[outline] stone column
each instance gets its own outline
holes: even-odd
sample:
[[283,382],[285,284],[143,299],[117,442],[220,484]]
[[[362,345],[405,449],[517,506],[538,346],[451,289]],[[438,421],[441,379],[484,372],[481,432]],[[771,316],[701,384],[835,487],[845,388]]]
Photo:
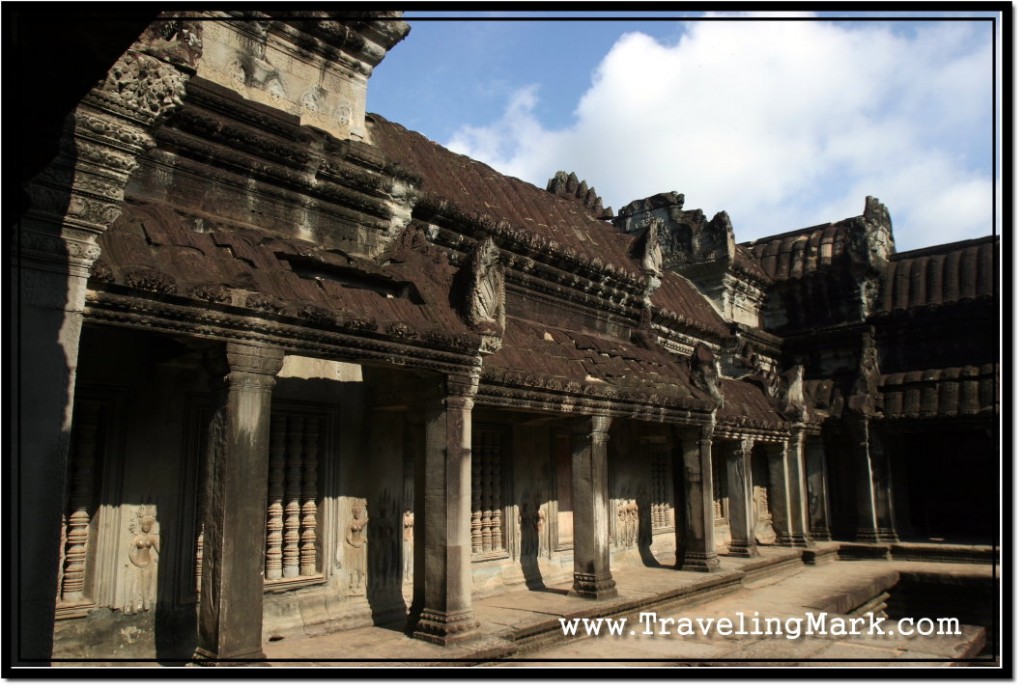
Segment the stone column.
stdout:
[[790,478],[791,457],[788,442],[766,445],[769,481],[769,499],[774,529],[777,535],[776,544],[789,547],[800,546],[791,510],[793,503],[793,494]]
[[[45,663],[51,654],[56,593],[60,522],[86,281],[101,251],[96,240],[121,214],[125,186],[141,155],[154,143],[148,132],[180,105],[187,80],[202,47],[197,34],[182,30],[165,40],[164,22],[158,22],[122,55],[101,82],[88,92],[65,122],[56,159],[27,185],[29,206],[15,229],[12,284],[15,323],[20,326],[12,350],[18,369],[13,392],[20,404],[15,421],[19,442],[18,461],[12,479],[16,491],[18,533],[12,546],[19,558],[14,587],[19,601],[15,663]],[[191,49],[171,57],[170,49],[184,41]],[[152,40],[160,44],[161,57],[151,56]]]
[[20,404],[15,411],[15,430],[19,444],[11,494],[17,506],[17,527],[13,545],[17,560],[18,640],[14,659],[27,664],[44,663],[51,655],[60,546],[60,528],[64,499],[79,343],[87,277],[100,251],[91,233],[68,228],[61,234],[52,235],[28,229],[30,224],[23,220],[19,235],[13,275],[14,318],[19,327],[13,343],[13,356],[18,368],[13,394]]
[[854,445],[854,461],[856,484],[857,526],[856,537],[858,541],[873,543],[897,542],[898,538],[895,528],[892,498],[891,475],[882,437],[872,424],[870,418],[858,416],[852,422]]
[[790,521],[792,528],[791,546],[807,547],[814,546],[809,536],[809,527],[806,475],[804,457],[806,435],[803,425],[794,425],[787,449],[787,479],[789,486],[789,505]]
[[820,436],[806,437],[805,444],[805,454],[808,495],[809,533],[812,538],[824,541],[831,541],[831,523],[830,509],[828,501],[828,480],[824,444]]
[[574,582],[571,594],[592,599],[614,598],[617,593],[610,569],[609,528],[608,504],[609,506],[607,447],[611,418],[607,416],[592,416],[587,427],[577,427],[572,437],[573,546],[574,550]]
[[471,514],[471,470],[473,398],[478,387],[478,373],[463,376],[449,375],[446,384],[446,396],[426,405],[426,449],[422,459],[423,472],[416,475],[423,480],[416,492],[422,492],[422,510],[418,501],[415,522],[416,535],[415,608],[411,615],[414,619],[413,634],[415,638],[442,645],[451,645],[463,642],[478,635],[479,624],[472,611],[472,575],[470,526]]
[[710,572],[720,570],[720,564],[714,545],[714,522],[711,441],[713,426],[708,422],[699,428],[699,436],[694,437],[693,430],[686,428],[680,429],[677,436],[677,445],[681,447],[676,460],[681,464],[681,483],[684,496],[683,525],[679,530],[679,515],[677,507],[677,555],[676,568],[689,571]]
[[199,644],[195,655],[198,660],[225,661],[263,658],[262,637],[265,536],[272,390],[283,361],[282,350],[254,345],[228,342],[207,360],[218,399],[209,431],[203,510],[204,526],[202,581],[198,619]]
[[727,470],[729,502],[729,517],[731,537],[729,552],[731,556],[753,557],[758,555],[755,534],[755,523],[751,459],[753,441],[746,437],[739,441],[730,443],[726,463]]

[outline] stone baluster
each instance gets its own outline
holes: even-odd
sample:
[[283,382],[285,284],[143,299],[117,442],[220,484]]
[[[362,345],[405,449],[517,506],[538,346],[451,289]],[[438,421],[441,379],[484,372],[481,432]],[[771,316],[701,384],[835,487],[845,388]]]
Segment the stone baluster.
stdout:
[[267,536],[266,543],[266,566],[265,576],[267,580],[276,580],[283,577],[284,480],[285,470],[286,416],[278,414],[272,416],[271,423],[268,483]]
[[302,465],[302,441],[303,419],[296,414],[288,417],[287,433],[288,432],[286,467],[287,481],[285,495],[283,549],[283,578],[296,578],[300,572],[300,548]]
[[70,459],[71,473],[67,519],[61,601],[65,603],[77,603],[84,599],[86,563],[94,490],[94,469],[97,459],[97,443],[99,416],[97,404],[82,402],[76,420],[72,451]]
[[314,417],[306,420],[304,429],[305,437],[304,441],[303,472],[301,523],[302,530],[300,552],[300,575],[308,576],[317,574],[317,555],[318,491],[317,487],[319,456],[319,423]]
[[471,476],[471,528],[471,553],[480,553],[484,551],[483,540],[482,481],[482,474],[481,459],[477,457],[479,453],[473,453]]

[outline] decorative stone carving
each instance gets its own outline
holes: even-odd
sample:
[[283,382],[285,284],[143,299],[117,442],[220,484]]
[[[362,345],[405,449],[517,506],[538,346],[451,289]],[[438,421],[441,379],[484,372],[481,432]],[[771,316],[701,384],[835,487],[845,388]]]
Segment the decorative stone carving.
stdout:
[[542,503],[538,505],[536,516],[536,527],[538,538],[538,557],[547,557],[551,555],[551,543],[547,509],[545,504]]
[[720,375],[717,358],[714,353],[707,345],[700,343],[694,349],[689,361],[692,383],[700,390],[711,395],[719,407],[725,401],[720,388]]
[[203,50],[202,31],[202,22],[172,19],[154,21],[135,44],[139,50],[167,62],[194,70]]
[[767,487],[756,484],[753,488],[753,510],[755,517],[755,537],[758,544],[769,545],[776,543],[777,537],[773,527],[773,519],[769,508],[768,491]]
[[484,333],[501,335],[505,327],[505,304],[504,277],[500,262],[500,251],[492,238],[488,237],[476,245],[468,260],[469,283],[463,307],[464,318],[471,327]]
[[874,197],[866,196],[863,216],[867,232],[865,237],[868,263],[877,271],[883,271],[888,261],[895,248],[892,232],[892,221],[887,207]]
[[156,512],[154,506],[144,505],[139,507],[129,523],[129,530],[133,536],[130,541],[128,556],[130,565],[128,583],[128,598],[122,609],[127,613],[135,613],[149,610],[155,606],[156,600],[157,572],[160,549],[160,537],[157,529]]
[[344,537],[339,546],[336,563],[339,567],[344,566],[348,574],[347,592],[349,596],[356,596],[364,594],[366,590],[367,552],[367,527],[370,520],[366,513],[366,499],[353,499],[351,505],[351,516],[344,530]]
[[398,521],[398,503],[389,490],[385,489],[378,496],[372,530],[372,539],[374,546],[372,563],[369,570],[370,588],[375,591],[382,590],[398,578],[398,551],[399,547],[396,533]]
[[633,498],[615,500],[617,521],[616,530],[616,546],[626,548],[636,545],[638,536],[639,516],[638,502]]
[[796,365],[782,373],[778,392],[780,401],[787,417],[797,421],[806,421],[809,416],[804,402],[803,375],[804,369],[802,365]]
[[182,104],[188,75],[177,68],[152,56],[130,50],[122,55],[111,68],[102,84],[90,94],[93,100],[99,102],[104,108],[138,121],[147,126],[154,124]]
[[402,548],[403,578],[402,576],[403,583],[412,583],[414,574],[414,539],[415,516],[412,510],[406,509],[403,515],[403,544]]
[[852,412],[867,416],[873,415],[875,411],[875,404],[879,397],[878,388],[881,376],[879,369],[878,354],[875,344],[873,332],[869,331],[862,335],[862,346],[857,376],[851,388],[847,401],[848,408]]

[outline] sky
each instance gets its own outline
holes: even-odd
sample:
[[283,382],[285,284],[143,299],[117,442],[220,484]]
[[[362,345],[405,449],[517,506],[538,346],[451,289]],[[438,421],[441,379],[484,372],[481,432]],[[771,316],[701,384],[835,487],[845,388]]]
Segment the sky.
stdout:
[[550,14],[441,13],[411,12],[405,16],[413,30],[376,68],[368,86],[368,108],[445,146],[543,188],[556,171],[577,172],[615,211],[633,200],[671,190],[685,194],[685,208],[728,212],[739,242],[859,215],[867,195],[878,197],[890,209],[898,251],[1001,232],[993,215],[994,111],[1001,74],[993,75],[997,27],[990,13],[940,17],[934,13],[883,17],[742,15],[680,13],[609,18],[596,12],[556,22]]

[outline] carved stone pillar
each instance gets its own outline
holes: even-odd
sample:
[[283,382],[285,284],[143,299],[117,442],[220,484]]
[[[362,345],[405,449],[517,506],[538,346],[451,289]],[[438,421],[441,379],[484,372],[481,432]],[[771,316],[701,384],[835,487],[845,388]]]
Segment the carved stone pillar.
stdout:
[[806,476],[807,480],[808,498],[809,533],[812,538],[824,541],[832,540],[831,529],[831,519],[828,495],[828,480],[824,444],[820,436],[806,437],[805,448]]
[[[86,282],[100,251],[96,239],[120,214],[125,184],[143,152],[154,144],[148,131],[180,104],[189,71],[185,58],[146,54],[157,33],[164,47],[175,46],[175,37],[149,31],[112,66],[105,79],[90,91],[66,120],[57,158],[26,187],[31,206],[19,220],[14,237],[13,271],[14,318],[20,326],[13,353],[19,368],[14,394],[20,402],[16,422],[20,444],[14,478],[19,532],[13,547],[19,555],[15,586],[19,600],[17,662],[44,664],[51,655],[60,539],[60,522]],[[186,57],[193,61],[202,52],[197,33],[190,33],[194,50]]]
[[895,529],[892,499],[891,474],[881,435],[873,427],[870,418],[857,416],[851,424],[854,443],[854,468],[856,487],[857,526],[856,537],[858,541],[873,543],[895,542],[899,540]]
[[613,598],[617,593],[610,569],[607,448],[611,418],[606,416],[592,416],[587,426],[577,426],[572,436],[572,478],[574,571],[572,595],[593,599]]
[[262,637],[265,529],[266,523],[272,390],[283,361],[282,350],[247,344],[228,343],[208,360],[218,398],[209,432],[204,493],[204,551],[198,622],[199,645],[196,651],[196,659],[219,661],[263,658]]
[[[677,553],[676,568],[689,571],[712,572],[720,569],[720,563],[714,547],[714,497],[712,470],[711,441],[713,426],[709,423],[701,425],[697,437],[691,428],[680,428],[677,438],[677,462],[680,466],[681,483],[684,502],[683,515],[677,515]],[[683,523],[682,531],[678,526]]]
[[416,491],[422,492],[422,509],[417,505],[415,550],[423,556],[417,556],[414,582],[413,637],[441,645],[451,645],[463,642],[477,635],[479,626],[472,609],[471,549],[471,498],[472,407],[478,384],[478,373],[470,376],[448,376],[444,398],[428,403],[426,409],[426,449],[422,459],[423,473],[417,472],[417,479],[423,479]]
[[758,555],[755,534],[755,522],[751,459],[753,444],[751,439],[745,438],[729,445],[726,463],[728,483],[729,505],[729,520],[731,536],[729,551],[731,556],[753,557]]

